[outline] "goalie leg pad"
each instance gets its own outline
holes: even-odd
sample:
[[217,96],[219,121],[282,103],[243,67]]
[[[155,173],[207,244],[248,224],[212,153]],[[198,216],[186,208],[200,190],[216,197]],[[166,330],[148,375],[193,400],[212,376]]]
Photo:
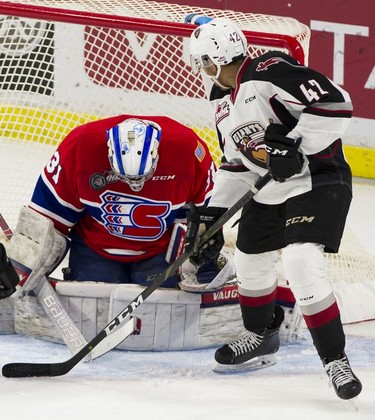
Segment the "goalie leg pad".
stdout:
[[[243,330],[243,322],[239,304],[225,299],[227,292],[226,286],[219,292],[208,292],[204,294],[192,293],[171,289],[158,289],[134,311],[133,315],[140,319],[139,334],[130,336],[116,348],[122,350],[161,351],[210,348],[220,346],[237,338]],[[128,304],[141,292],[141,286],[129,284],[118,285],[109,283],[60,281],[56,283],[56,291],[70,316],[74,321],[86,339],[90,340],[96,335]],[[46,315],[34,296],[29,295],[21,299],[16,299],[16,311],[15,327],[17,332],[35,336],[49,340],[61,342],[61,336],[52,322]],[[210,305],[205,305],[203,300],[211,294]],[[238,293],[233,286],[228,286],[231,295]],[[280,330],[280,339],[284,338]]]
[[14,324],[15,324],[14,315],[14,305],[15,299],[12,297],[0,301],[0,334],[3,333],[14,333],[15,329]]
[[[240,309],[238,304],[228,305],[217,305],[213,307],[203,308],[201,295],[170,289],[158,289],[132,313],[140,320],[140,330],[138,335],[129,337],[116,348],[123,350],[155,351],[197,349],[218,346],[237,337],[243,327]],[[133,299],[141,292],[141,286],[129,284],[118,285],[107,283],[81,282],[62,281],[56,283],[56,291],[71,317],[88,341],[96,335]],[[61,342],[61,336],[52,322],[46,315],[34,296],[28,295],[21,299],[16,299],[15,328],[17,332],[38,337],[44,339]]]
[[60,263],[64,257],[68,249],[68,241],[66,237],[61,234],[55,229],[51,220],[41,215],[28,207],[23,207],[20,211],[16,229],[7,247],[8,256],[18,264],[25,267],[25,272],[30,272],[22,287],[21,292],[24,294],[36,287],[42,276],[47,275],[53,271]]

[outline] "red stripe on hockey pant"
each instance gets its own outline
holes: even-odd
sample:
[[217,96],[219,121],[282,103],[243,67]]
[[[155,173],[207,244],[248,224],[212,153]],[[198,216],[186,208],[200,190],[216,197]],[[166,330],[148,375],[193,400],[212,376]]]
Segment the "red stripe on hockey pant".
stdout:
[[253,297],[247,296],[245,296],[240,293],[239,294],[239,303],[244,306],[249,306],[249,307],[266,305],[276,300],[276,289],[273,289],[275,290],[271,293],[267,295]]

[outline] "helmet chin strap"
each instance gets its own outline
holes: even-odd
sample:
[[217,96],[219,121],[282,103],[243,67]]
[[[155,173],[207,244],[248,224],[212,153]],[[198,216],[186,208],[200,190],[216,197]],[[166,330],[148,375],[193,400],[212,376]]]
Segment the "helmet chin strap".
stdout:
[[221,73],[221,65],[216,65],[217,67],[217,71],[215,75],[216,76],[209,76],[212,81],[223,90],[227,90],[231,88],[230,86],[226,86],[219,82],[219,78]]

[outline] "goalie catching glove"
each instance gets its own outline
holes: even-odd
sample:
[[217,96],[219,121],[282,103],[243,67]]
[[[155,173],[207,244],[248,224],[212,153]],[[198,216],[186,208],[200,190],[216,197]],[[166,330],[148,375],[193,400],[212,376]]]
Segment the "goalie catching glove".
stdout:
[[200,293],[210,291],[221,290],[224,286],[236,283],[235,273],[235,269],[233,261],[233,252],[227,249],[222,249],[217,257],[207,264],[203,264],[199,267],[194,265],[188,260],[180,267],[180,276],[181,280],[178,284],[181,290]]
[[0,300],[8,297],[16,291],[16,287],[19,282],[19,277],[12,264],[8,258],[6,252],[5,247],[0,242]]
[[188,252],[193,251],[189,259],[192,264],[196,266],[199,266],[212,260],[217,257],[224,244],[224,238],[222,228],[217,232],[207,241],[201,244],[200,239],[203,234],[226,212],[226,209],[214,207],[205,207],[198,209],[193,203],[187,215],[187,229],[185,247],[185,251]]
[[267,168],[275,181],[282,182],[294,175],[300,173],[303,167],[304,159],[302,153],[298,151],[302,138],[295,140],[286,136],[289,131],[287,128],[280,124],[271,124],[266,128],[264,140],[267,154]]

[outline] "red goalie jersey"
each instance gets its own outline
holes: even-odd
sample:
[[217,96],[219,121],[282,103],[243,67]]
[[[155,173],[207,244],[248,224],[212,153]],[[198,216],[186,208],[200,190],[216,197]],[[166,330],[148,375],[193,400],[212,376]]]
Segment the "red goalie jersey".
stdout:
[[[209,199],[213,185],[212,179],[215,169],[209,150],[203,141],[190,129],[167,117],[122,115],[89,123],[76,128],[66,137],[47,164],[36,185],[31,202],[30,207],[51,219],[58,230],[66,235],[73,228],[91,249],[101,255],[114,260],[128,262],[146,259],[166,252],[174,223],[184,221],[189,201],[200,207]],[[160,125],[162,130],[159,151],[159,160],[153,177],[145,183],[141,191],[134,192],[126,183],[119,180],[112,170],[108,158],[107,131],[128,118],[150,119]]]

